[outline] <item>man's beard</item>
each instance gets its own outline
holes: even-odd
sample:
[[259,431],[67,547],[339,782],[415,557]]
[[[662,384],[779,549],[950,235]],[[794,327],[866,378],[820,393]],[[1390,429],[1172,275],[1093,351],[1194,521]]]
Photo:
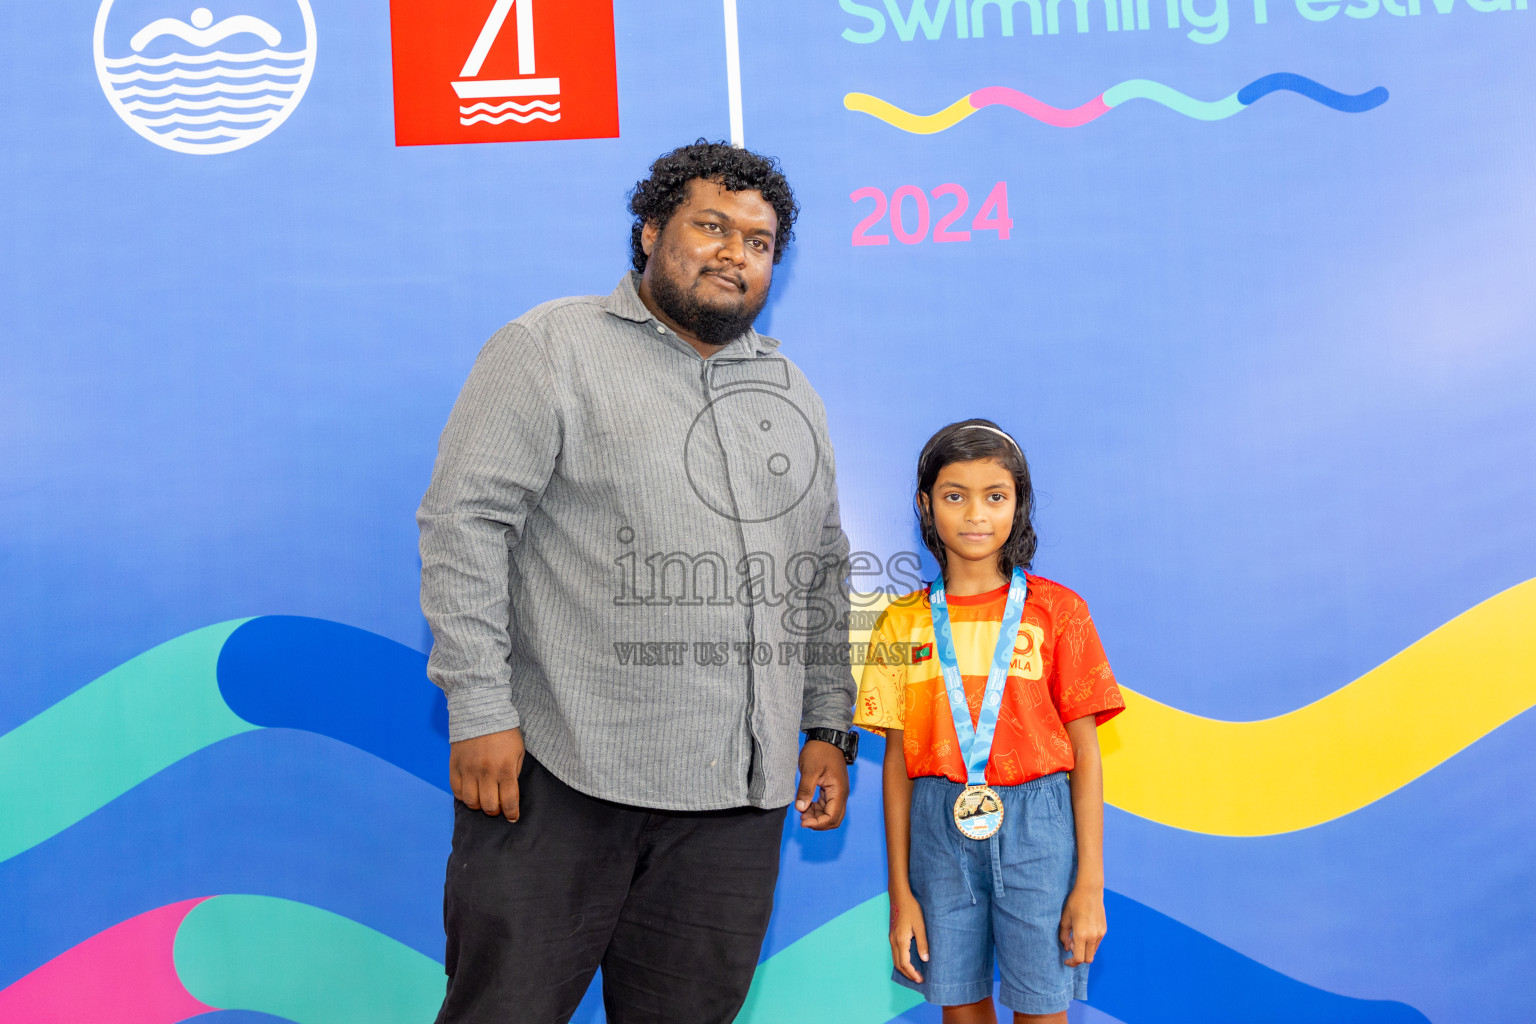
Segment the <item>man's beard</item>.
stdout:
[[706,345],[721,346],[746,333],[752,326],[767,300],[767,290],[755,304],[744,300],[737,305],[715,305],[700,301],[693,290],[684,290],[671,272],[671,268],[665,260],[656,268],[662,272],[652,275],[650,282],[650,295],[657,305],[672,321]]

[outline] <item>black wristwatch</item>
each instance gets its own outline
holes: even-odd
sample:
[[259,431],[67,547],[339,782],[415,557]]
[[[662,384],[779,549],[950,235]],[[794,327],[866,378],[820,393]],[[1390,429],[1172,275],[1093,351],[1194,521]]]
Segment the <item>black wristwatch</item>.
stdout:
[[851,765],[856,759],[858,747],[858,736],[856,732],[817,727],[804,730],[807,740],[817,740],[831,744],[839,748],[843,752],[846,762]]

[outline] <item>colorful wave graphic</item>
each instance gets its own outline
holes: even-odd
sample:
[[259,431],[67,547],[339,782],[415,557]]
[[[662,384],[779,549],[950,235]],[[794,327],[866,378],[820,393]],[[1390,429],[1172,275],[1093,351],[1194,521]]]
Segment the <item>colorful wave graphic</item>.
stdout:
[[[249,1010],[304,1024],[399,1024],[430,1019],[442,998],[444,978],[440,963],[355,920],[297,901],[261,895],[233,894],[178,901],[122,921],[57,956],[0,992],[0,1019],[17,1024],[60,1024],[109,1019],[125,1024],[171,1024],[215,1010]],[[1116,923],[1115,935],[1102,948],[1089,1003],[1131,1024],[1187,1024],[1206,1021],[1297,1019],[1323,1024],[1426,1024],[1425,1016],[1403,1003],[1355,999],[1331,993],[1280,974],[1123,895],[1106,893],[1106,906]],[[885,928],[889,905],[884,894],[845,912],[760,965],[739,1020],[744,1024],[772,1024],[800,1020],[836,1020],[843,1024],[882,1024],[918,1004],[920,996],[890,982]]]
[[[365,946],[397,977],[440,993],[441,969],[427,952],[439,941],[424,894],[438,883],[435,864],[402,860],[364,886],[336,883],[367,845],[370,824],[416,832],[441,812],[447,742],[441,695],[425,678],[425,656],[372,633],[321,620],[274,615],[213,625],[160,645],[104,675],[0,738],[0,878],[24,892],[74,893],[54,910],[88,909],[77,921],[36,925],[61,938],[82,926],[104,929],[95,939],[29,942],[14,953],[26,961],[40,949],[67,950],[39,968],[20,961],[0,972],[0,1019],[25,1021],[94,1019],[90,998],[115,1006],[114,1019],[159,1024],[215,1008],[248,1009],[318,1024],[393,1019],[371,1009],[318,1011],[316,1005],[344,1005],[352,994],[317,995],[329,980],[302,971],[321,961],[315,952],[275,965],[257,949],[228,945],[250,933],[278,949],[287,927],[322,936],[343,960]],[[1301,800],[1303,816],[1327,821],[1409,782],[1536,702],[1536,640],[1526,627],[1536,616],[1536,579],[1484,601],[1337,693],[1297,711],[1261,723],[1216,723],[1129,693],[1134,711],[1105,730],[1107,794],[1118,807],[1178,827],[1234,836],[1305,827],[1286,817]],[[1131,1024],[1160,1024],[1178,1006],[1183,1020],[1261,1019],[1260,1007],[1297,1019],[1416,1023],[1424,1017],[1403,1004],[1348,999],[1282,975],[1124,896],[1111,893],[1116,928],[1095,974],[1089,1002]],[[838,1020],[886,1021],[912,1008],[911,993],[888,982],[881,895],[811,929],[763,961],[743,1021],[800,1020],[807,991],[847,1007]],[[358,750],[355,771],[379,765],[368,786],[394,791],[389,819],[335,821],[333,789],[299,777],[277,798],[243,793],[227,809],[250,829],[241,837],[201,826],[202,812],[172,796],[201,788],[210,767],[236,748],[224,775],[279,748],[334,757]],[[181,807],[176,847],[200,866],[190,874],[170,862],[146,891],[93,897],[80,889],[80,868],[111,841],[154,850],[172,809]],[[227,909],[205,976],[190,972],[186,921]],[[186,891],[227,891],[266,887],[310,902],[251,895],[185,901]],[[35,770],[62,757],[78,769],[41,792]],[[174,933],[174,986],[164,962],[144,959],[170,928]],[[1446,681],[1458,682],[1458,715],[1437,715]],[[338,849],[284,852],[296,833]],[[1296,765],[1318,760],[1315,789],[1297,785]],[[307,878],[296,886],[292,858],[302,853]],[[804,984],[815,971],[835,973],[826,986]],[[119,932],[108,923],[134,913],[132,928]],[[431,784],[412,791],[399,770]],[[401,1006],[429,997],[393,992]],[[1179,788],[1188,777],[1202,779],[1198,791]],[[350,961],[337,969],[372,976]]]
[[[1272,835],[1320,824],[1368,805],[1418,777],[1536,703],[1536,681],[1528,669],[1536,660],[1536,579],[1482,602],[1342,689],[1304,708],[1260,722],[1225,722],[1193,715],[1124,688],[1130,710],[1101,733],[1106,756],[1106,801],[1128,812],[1179,829],[1228,836]],[[275,616],[213,625],[160,645],[120,666],[0,738],[0,862],[32,847],[194,751],[250,729],[274,726],[305,729],[353,744],[444,789],[446,737],[420,729],[419,709],[436,690],[424,690],[424,656],[373,634],[320,620]],[[29,783],[29,767],[66,756],[82,768],[46,791]],[[1440,691],[1448,680],[1463,680],[1457,715],[1443,715]],[[334,701],[312,700],[317,685],[334,693]]]
[[[446,790],[446,736],[421,728],[422,712],[439,693],[425,679],[425,656],[374,634],[322,620],[278,616],[226,622],[198,630],[155,647],[114,669],[0,738],[0,862],[63,830],[170,765],[207,746],[260,727],[301,728],[352,744]],[[35,786],[34,766],[68,754],[81,768],[80,774],[63,786]],[[312,699],[322,689],[331,699]]]
[[0,893],[6,894],[4,924],[0,929],[0,989],[99,931],[153,908],[210,893],[259,893],[301,901],[360,922],[431,958],[443,956],[442,873],[449,846],[452,812],[451,797],[377,757],[340,742],[301,729],[253,730],[209,746],[159,773],[66,830],[0,866]]
[[[1198,716],[1161,703],[1121,685],[1129,710],[1099,730],[1105,757],[1105,800],[1112,806],[1166,826],[1223,837],[1273,835],[1316,826],[1354,812],[1404,786],[1536,704],[1536,629],[1536,580],[1529,580],[1478,604],[1347,685],[1303,708],[1259,722],[1229,722]],[[1456,685],[1456,714],[1445,713],[1445,687]],[[880,600],[867,594],[857,607],[874,611]],[[853,634],[854,642],[868,641],[868,630]]]
[[73,1024],[86,1021],[109,1020],[124,1024],[169,1024],[216,1009],[192,996],[181,983],[170,954],[178,931],[186,916],[202,900],[194,899],[170,904],[126,920],[90,938],[34,970],[0,992],[0,1019],[15,1024]]
[[77,1024],[82,1021],[111,1020],[120,1024],[172,1024],[214,1010],[247,1010],[303,1024],[412,1024],[434,1018],[442,999],[445,981],[441,964],[355,921],[300,902],[258,895],[222,895],[173,903],[126,920],[86,940],[0,992],[0,1019],[17,1024]]
[[[1262,721],[1230,722],[1195,716],[1126,689],[1127,710],[1099,733],[1105,754],[1105,799],[1116,807],[1165,825],[1200,833],[1230,836],[1270,835],[1313,827],[1351,813],[1401,788],[1536,704],[1536,580],[1529,580],[1478,604],[1342,688],[1300,709]],[[1447,708],[1447,693],[1454,691],[1454,712]]]
[[1078,127],[1091,122],[1124,103],[1134,100],[1149,100],[1195,120],[1216,121],[1233,116],[1265,96],[1278,91],[1291,91],[1332,109],[1347,113],[1361,113],[1375,108],[1388,101],[1388,89],[1379,86],[1359,95],[1344,94],[1299,74],[1283,72],[1267,75],[1216,101],[1199,101],[1169,86],[1146,79],[1132,79],[1109,88],[1095,98],[1075,108],[1057,108],[1018,90],[1000,86],[980,88],[932,115],[914,114],[871,94],[852,92],[844,96],[844,108],[867,114],[904,131],[916,134],[934,134],[948,129],[988,106],[1006,106],[1053,127]]
[[[1106,891],[1106,912],[1113,925],[1090,974],[1089,1004],[1129,1024],[1227,1024],[1231,1022],[1306,1021],[1310,1024],[1428,1024],[1425,1015],[1401,1002],[1349,998],[1311,986],[1276,971],[1124,895]],[[886,938],[890,910],[884,893],[838,916],[760,965],[739,1021],[746,1024],[823,1020],[849,1024],[883,1024],[923,1001],[915,992],[890,982],[890,953]]]

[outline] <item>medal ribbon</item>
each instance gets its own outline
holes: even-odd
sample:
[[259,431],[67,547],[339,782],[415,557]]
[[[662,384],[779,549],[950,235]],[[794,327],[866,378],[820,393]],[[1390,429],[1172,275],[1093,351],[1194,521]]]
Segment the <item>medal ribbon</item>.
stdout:
[[930,603],[935,635],[935,646],[961,751],[967,767],[969,785],[985,785],[985,768],[989,760],[1006,681],[1027,595],[1027,585],[1024,570],[1014,568],[977,724],[972,726],[962,677],[958,665],[941,575],[930,587]]

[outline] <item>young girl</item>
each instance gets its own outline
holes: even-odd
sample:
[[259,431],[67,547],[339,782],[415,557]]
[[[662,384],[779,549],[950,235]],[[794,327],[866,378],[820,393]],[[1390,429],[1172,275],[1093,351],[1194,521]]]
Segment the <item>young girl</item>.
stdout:
[[1086,998],[1087,967],[1106,931],[1103,897],[1101,763],[1095,728],[1124,707],[1084,601],[1060,584],[1026,573],[1036,547],[1029,468],[1018,443],[989,420],[973,419],[945,427],[931,438],[919,456],[916,504],[922,537],[942,569],[942,580],[893,602],[876,624],[854,722],[886,736],[884,786],[894,979],[942,1006],[944,1024],[993,1024],[993,952],[1001,969],[1001,999],[1018,1021],[1064,1024],[1069,1000]]

